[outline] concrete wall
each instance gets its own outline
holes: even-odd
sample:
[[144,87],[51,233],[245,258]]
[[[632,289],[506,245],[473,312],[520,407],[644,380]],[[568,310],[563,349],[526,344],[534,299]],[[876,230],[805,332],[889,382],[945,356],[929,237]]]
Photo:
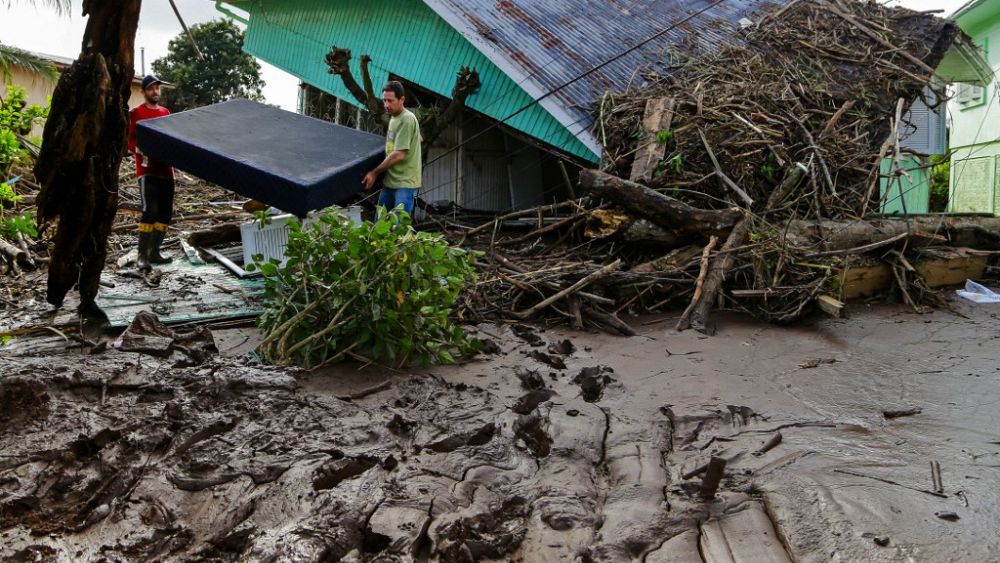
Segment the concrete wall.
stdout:
[[[996,172],[1000,164],[1000,104],[997,79],[985,87],[979,99],[963,102],[953,99],[949,102],[949,113],[951,117],[950,146],[952,151],[951,188],[949,211],[958,212],[980,212],[997,214],[1000,210],[1000,175]],[[995,8],[993,15],[967,22],[960,19],[959,23],[984,50],[986,58],[994,72],[1000,73],[1000,2],[984,4]]]

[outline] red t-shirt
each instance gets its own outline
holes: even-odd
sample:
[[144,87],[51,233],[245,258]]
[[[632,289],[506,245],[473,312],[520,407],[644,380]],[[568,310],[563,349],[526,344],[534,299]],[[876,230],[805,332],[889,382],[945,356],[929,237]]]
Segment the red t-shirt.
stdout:
[[165,163],[153,160],[136,152],[135,130],[137,121],[170,115],[169,110],[162,106],[154,109],[144,103],[132,109],[129,113],[130,118],[129,135],[129,151],[135,155],[136,169],[136,175],[141,178],[146,175],[161,177],[173,177],[173,168]]

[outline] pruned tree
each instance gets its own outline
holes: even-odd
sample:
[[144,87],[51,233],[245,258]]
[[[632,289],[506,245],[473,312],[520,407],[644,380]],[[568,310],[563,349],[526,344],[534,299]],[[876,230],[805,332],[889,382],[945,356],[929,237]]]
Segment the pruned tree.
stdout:
[[41,186],[37,202],[39,223],[58,221],[48,275],[47,299],[52,305],[60,306],[66,295],[75,285],[79,287],[81,313],[100,315],[95,302],[107,251],[107,241],[117,209],[118,197],[119,167],[127,145],[128,103],[134,71],[134,42],[142,0],[83,0],[83,15],[88,16],[80,56],[60,78],[53,94],[50,112],[44,131],[41,152],[35,167],[35,174]]
[[[414,112],[419,120],[424,147],[429,146],[454,122],[465,108],[468,97],[476,93],[482,85],[477,70],[462,66],[457,73],[450,100],[445,107],[439,105],[418,107]],[[352,55],[351,50],[334,46],[326,56],[326,61],[330,73],[341,77],[345,86],[354,98],[385,128],[389,119],[384,110],[379,92],[375,92],[369,68],[372,58],[367,55],[362,55],[359,60],[363,84],[358,84],[349,65]]]

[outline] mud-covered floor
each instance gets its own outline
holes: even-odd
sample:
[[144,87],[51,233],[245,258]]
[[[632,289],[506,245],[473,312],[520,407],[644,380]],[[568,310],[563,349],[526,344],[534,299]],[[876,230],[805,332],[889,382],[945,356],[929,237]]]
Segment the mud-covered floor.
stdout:
[[[567,561],[726,562],[793,561],[997,561],[1000,555],[1000,336],[995,307],[955,303],[963,317],[947,310],[921,316],[895,308],[856,311],[850,320],[825,320],[807,327],[783,328],[723,317],[716,337],[671,331],[671,320],[637,322],[640,336],[629,339],[564,331],[481,327],[500,344],[500,353],[466,365],[404,373],[346,364],[314,375],[255,366],[239,355],[253,344],[252,332],[217,333],[221,355],[199,365],[180,354],[168,359],[117,351],[0,358],[0,561]],[[728,460],[721,486],[713,500],[700,499],[704,463],[714,456]]]

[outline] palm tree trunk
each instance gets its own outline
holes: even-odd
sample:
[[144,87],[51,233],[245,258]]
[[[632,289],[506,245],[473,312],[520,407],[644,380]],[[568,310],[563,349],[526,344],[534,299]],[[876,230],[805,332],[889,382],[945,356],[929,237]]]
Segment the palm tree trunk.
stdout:
[[42,187],[37,200],[39,223],[58,219],[48,278],[47,299],[52,305],[61,305],[67,293],[75,284],[79,287],[81,306],[93,306],[107,253],[107,241],[117,208],[119,167],[127,145],[128,103],[134,71],[134,42],[142,0],[83,0],[83,14],[89,15],[80,56],[61,77],[53,94],[50,112],[44,131],[42,149],[35,167],[35,173]]

